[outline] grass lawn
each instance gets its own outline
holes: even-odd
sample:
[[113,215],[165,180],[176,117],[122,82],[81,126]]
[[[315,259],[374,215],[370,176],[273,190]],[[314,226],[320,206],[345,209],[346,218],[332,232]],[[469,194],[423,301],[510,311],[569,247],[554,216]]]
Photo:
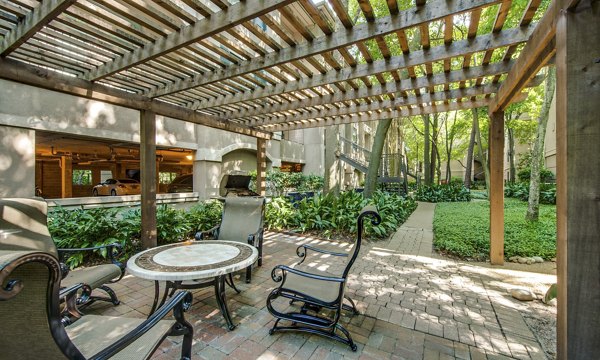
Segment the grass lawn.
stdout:
[[[470,202],[438,203],[436,207],[433,226],[435,235],[434,246],[441,252],[463,258],[481,260],[489,258],[489,201],[474,201]],[[547,260],[556,257],[556,205],[540,205],[540,217],[538,222],[529,222],[524,219],[528,203],[514,199],[505,198],[505,257],[520,256],[540,256]]]

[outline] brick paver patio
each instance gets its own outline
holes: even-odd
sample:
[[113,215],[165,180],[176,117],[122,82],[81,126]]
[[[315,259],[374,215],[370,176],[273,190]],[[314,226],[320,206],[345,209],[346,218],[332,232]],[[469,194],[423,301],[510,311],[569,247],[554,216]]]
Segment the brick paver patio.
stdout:
[[[265,235],[263,267],[254,271],[252,284],[246,284],[237,276],[237,284],[243,293],[237,294],[229,288],[227,293],[229,308],[237,328],[229,333],[216,304],[212,288],[193,291],[194,303],[185,316],[195,327],[193,358],[214,360],[223,358],[242,359],[413,359],[546,359],[545,353],[522,317],[528,306],[511,298],[507,290],[522,283],[530,287],[533,281],[548,284],[555,282],[556,277],[497,269],[490,269],[441,258],[432,253],[431,219],[434,205],[421,203],[418,209],[390,240],[365,244],[349,278],[347,293],[356,302],[361,315],[343,317],[342,322],[351,333],[358,346],[358,352],[352,352],[347,346],[313,335],[288,333],[269,335],[268,331],[274,320],[265,307],[266,296],[276,284],[270,278],[271,268],[278,264],[292,264],[298,261],[295,251],[298,244],[307,243],[320,246],[343,247],[347,245],[310,238],[270,233]],[[87,310],[109,315],[145,317],[150,309],[154,292],[154,283],[128,275],[114,287],[123,303],[116,307],[99,303],[93,305]],[[178,359],[180,348],[177,338],[166,340],[154,355],[154,359]],[[312,253],[307,260],[313,266],[329,266],[328,257]]]

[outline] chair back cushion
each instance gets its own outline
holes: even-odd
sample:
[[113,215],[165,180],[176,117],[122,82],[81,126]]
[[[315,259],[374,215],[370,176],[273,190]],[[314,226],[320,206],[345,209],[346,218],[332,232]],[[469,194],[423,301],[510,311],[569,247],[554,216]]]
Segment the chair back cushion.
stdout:
[[0,200],[0,250],[33,250],[46,252],[58,257],[58,252],[48,230],[47,223],[47,204],[44,200],[36,198],[4,198]]
[[220,240],[225,240],[238,241],[247,243],[248,235],[255,233],[263,226],[265,199],[261,197],[226,197],[218,238]]
[[[18,280],[20,285],[14,286],[12,291],[0,292],[0,352],[0,358],[15,359],[63,359],[70,357],[81,356],[68,338],[60,319],[58,298],[59,280],[59,264],[57,260],[47,253],[24,251],[12,251],[0,250],[0,284],[3,290],[7,284]],[[62,343],[63,352],[59,346],[58,342]],[[72,355],[67,357],[64,352]]]

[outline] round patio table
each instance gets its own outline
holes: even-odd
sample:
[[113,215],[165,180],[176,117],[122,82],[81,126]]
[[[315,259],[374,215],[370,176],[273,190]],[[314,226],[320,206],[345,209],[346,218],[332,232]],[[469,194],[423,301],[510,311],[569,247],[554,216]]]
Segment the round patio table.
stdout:
[[[176,289],[196,289],[214,286],[217,303],[231,331],[235,328],[227,307],[225,288],[226,277],[235,271],[243,269],[255,262],[259,254],[255,247],[239,242],[218,240],[214,241],[206,240],[204,241],[191,241],[161,246],[143,251],[130,258],[127,263],[127,270],[134,276],[155,281],[155,296],[150,315],[165,302],[170,290],[172,295]],[[166,283],[162,299],[159,306],[160,288],[160,281],[165,281]]]

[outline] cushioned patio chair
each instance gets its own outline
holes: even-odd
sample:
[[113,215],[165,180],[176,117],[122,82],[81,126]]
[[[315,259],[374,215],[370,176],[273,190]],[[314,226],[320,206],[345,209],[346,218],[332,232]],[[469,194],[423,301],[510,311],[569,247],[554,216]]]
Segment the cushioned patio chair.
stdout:
[[[297,331],[318,334],[341,342],[350,346],[354,352],[357,348],[352,339],[350,334],[339,322],[342,310],[352,310],[355,314],[358,313],[354,304],[351,299],[345,296],[345,288],[349,272],[359,253],[362,240],[363,222],[366,217],[370,217],[373,225],[379,224],[381,219],[375,208],[371,206],[364,208],[359,215],[357,221],[358,237],[350,250],[346,253],[330,251],[304,245],[298,248],[297,252],[302,258],[301,264],[306,258],[308,250],[339,258],[342,260],[338,266],[333,266],[327,271],[319,271],[306,266],[294,267],[279,265],[274,268],[271,275],[273,280],[281,284],[268,295],[266,305],[268,310],[276,319],[275,324],[269,333],[272,334],[277,331]],[[300,303],[302,307],[287,312],[281,311],[283,303],[275,304],[277,298],[289,299],[290,306],[294,303]],[[289,326],[279,326],[281,320],[290,322]],[[348,300],[351,306],[344,304],[344,299]]]
[[[264,221],[265,201],[264,197],[226,197],[222,214],[222,218],[220,224],[213,228],[206,231],[196,233],[195,238],[199,241],[210,237],[219,240],[225,240],[243,242],[251,245],[257,248],[258,252],[258,257],[257,262],[258,266],[262,266],[263,225]],[[246,282],[250,284],[252,265],[246,268]],[[231,285],[235,290],[239,292],[235,287],[232,281]]]
[[[183,313],[193,301],[190,292],[179,292],[166,304],[155,312],[147,319],[86,315],[73,324],[65,327],[59,306],[59,293],[61,274],[61,266],[58,260],[53,254],[44,251],[0,250],[0,334],[0,359],[146,359],[150,357],[166,336],[183,336],[181,359],[190,359],[193,334],[193,328],[184,318]],[[72,296],[81,285],[79,284],[68,289],[67,297]],[[175,320],[161,320],[172,311]],[[6,233],[6,237],[14,236]]]
[[[63,263],[61,287],[69,287],[76,284],[83,284],[77,303],[79,307],[88,305],[97,300],[106,301],[118,306],[119,301],[114,291],[105,284],[119,281],[124,274],[125,265],[117,261],[114,256],[120,249],[120,245],[116,244],[80,249],[57,249],[47,227],[47,203],[41,198],[2,198],[0,202],[0,250],[31,250],[48,252],[62,261],[67,256],[75,252],[90,251],[106,248],[110,263],[78,269],[71,271]],[[95,288],[104,291],[108,296],[96,296],[91,294]]]

